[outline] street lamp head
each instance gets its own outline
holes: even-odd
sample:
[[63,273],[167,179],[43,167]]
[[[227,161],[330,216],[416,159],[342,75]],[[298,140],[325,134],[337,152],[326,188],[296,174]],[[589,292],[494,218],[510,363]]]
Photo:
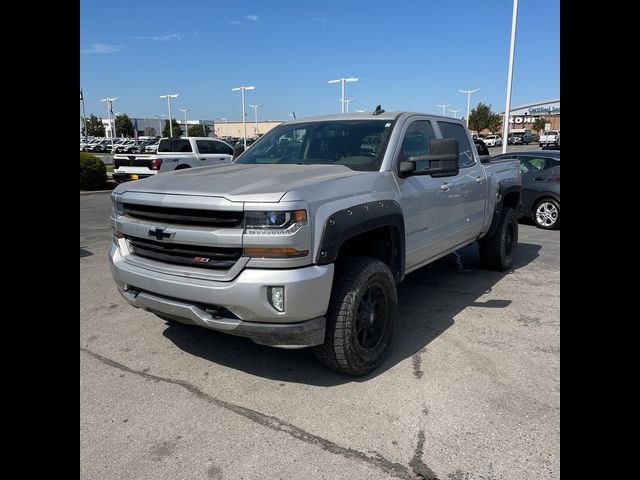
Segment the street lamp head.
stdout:
[[351,77],[347,78],[345,78],[345,81],[350,82],[359,81],[359,78]]
[[255,105],[250,105],[252,104],[248,105],[253,108],[258,108],[262,106],[263,106],[263,104]]
[[255,86],[242,86],[240,87],[232,88],[232,91],[249,90],[254,90],[255,88]]
[[342,79],[335,79],[337,80],[331,80],[327,82],[329,83],[338,83],[342,81]]
[[168,94],[166,95],[162,95],[158,97],[160,98],[176,98],[181,94]]
[[183,108],[179,109],[180,111],[185,112],[185,113],[190,111],[192,109],[188,108],[182,109]]

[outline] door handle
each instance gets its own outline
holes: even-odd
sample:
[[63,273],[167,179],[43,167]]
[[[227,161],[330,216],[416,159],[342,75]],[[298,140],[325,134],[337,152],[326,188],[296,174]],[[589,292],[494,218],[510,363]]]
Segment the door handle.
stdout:
[[478,183],[482,183],[484,179],[483,177],[476,177],[475,181]]
[[534,177],[534,180],[538,181],[545,180],[545,177]]
[[447,183],[445,183],[441,185],[441,189],[445,191],[448,191],[450,189],[450,185]]

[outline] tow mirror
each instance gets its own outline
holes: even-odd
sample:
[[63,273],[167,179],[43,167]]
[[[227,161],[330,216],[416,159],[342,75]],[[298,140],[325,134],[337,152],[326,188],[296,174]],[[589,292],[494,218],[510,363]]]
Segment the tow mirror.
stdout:
[[[432,139],[430,143],[430,154],[405,157],[404,150],[401,149],[398,159],[399,171],[399,175],[403,177],[415,175],[431,175],[434,177],[456,176],[459,171],[458,158],[458,140],[448,138],[446,139]],[[416,170],[416,162],[421,162],[424,161],[429,161],[429,167],[421,170]]]

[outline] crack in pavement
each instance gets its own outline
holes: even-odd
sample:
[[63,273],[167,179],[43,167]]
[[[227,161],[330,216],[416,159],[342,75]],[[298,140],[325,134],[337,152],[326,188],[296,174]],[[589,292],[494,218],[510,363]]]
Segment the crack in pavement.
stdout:
[[[199,388],[185,381],[157,376],[146,372],[135,370],[127,366],[84,348],[80,346],[80,350],[105,364],[123,371],[137,375],[147,379],[179,386],[184,388],[198,398],[239,415],[251,421],[273,430],[287,434],[296,439],[311,445],[317,445],[327,452],[339,455],[349,459],[354,459],[374,466],[395,477],[408,480],[415,480],[417,476],[405,466],[389,460],[376,453],[373,457],[357,450],[341,446],[319,436],[309,433],[294,425],[269,415],[216,398],[206,393]],[[424,443],[424,434],[422,434],[422,446]]]
[[438,480],[436,474],[422,461],[425,438],[424,430],[420,430],[418,434],[418,440],[414,455],[409,464],[413,471],[416,479],[425,480]]

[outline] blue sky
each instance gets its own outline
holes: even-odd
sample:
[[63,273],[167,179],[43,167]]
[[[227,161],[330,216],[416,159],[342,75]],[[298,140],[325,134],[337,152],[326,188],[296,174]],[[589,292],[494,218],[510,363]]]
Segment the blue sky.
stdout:
[[[347,84],[347,98],[357,98],[348,108],[373,110],[378,103],[386,109],[442,113],[436,104],[452,104],[448,109],[459,110],[458,117],[466,115],[467,95],[456,91],[482,88],[470,98],[472,108],[479,102],[491,103],[494,112],[504,111],[513,0],[419,0],[321,1],[199,0],[138,2],[115,0],[104,2],[80,0],[80,87],[84,90],[86,114],[107,115],[101,98],[118,97],[113,110],[142,118],[167,113],[166,100],[157,97],[169,93],[182,94],[172,101],[173,116],[183,117],[178,108],[191,108],[188,119],[225,117],[230,120],[241,120],[241,97],[232,87],[255,84],[256,90],[247,92],[247,104],[264,104],[259,110],[259,119],[286,120],[293,110],[298,117],[340,112],[340,84],[327,84],[328,80],[353,76],[361,81]],[[512,106],[560,97],[560,73],[559,0],[520,0],[519,5]],[[250,120],[254,110],[247,107]]]

